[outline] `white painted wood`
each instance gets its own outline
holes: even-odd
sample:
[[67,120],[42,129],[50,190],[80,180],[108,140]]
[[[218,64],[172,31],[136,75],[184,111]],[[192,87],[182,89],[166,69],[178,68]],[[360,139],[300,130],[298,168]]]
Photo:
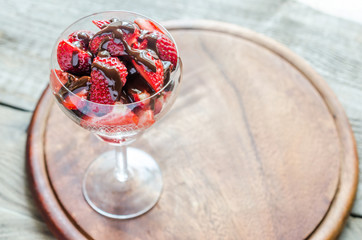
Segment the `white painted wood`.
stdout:
[[31,116],[32,112],[24,112],[6,107],[0,106],[0,161],[0,239],[53,239],[51,235],[40,215],[35,205],[29,188],[25,166],[25,154],[26,132]]
[[343,19],[354,21],[359,23],[362,24],[362,1],[360,0],[317,0],[319,1],[313,0],[297,0],[300,2],[318,10],[331,15],[338,17],[345,18]]

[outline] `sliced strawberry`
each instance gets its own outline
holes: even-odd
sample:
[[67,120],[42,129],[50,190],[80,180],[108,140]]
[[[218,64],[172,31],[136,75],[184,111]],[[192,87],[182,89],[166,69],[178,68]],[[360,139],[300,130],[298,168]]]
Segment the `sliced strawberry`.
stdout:
[[132,46],[133,48],[138,49],[146,49],[148,44],[148,43],[147,39],[142,40],[144,41],[139,42],[135,42]]
[[163,34],[165,33],[156,25],[156,24],[149,20],[141,18],[139,18],[133,21],[141,28],[139,29],[146,30],[151,32],[153,31],[157,31]]
[[82,30],[71,33],[68,37],[68,40],[69,42],[83,50],[88,50],[88,47],[90,40],[94,35],[95,34],[90,31],[86,30]]
[[78,89],[73,92],[74,94],[69,94],[68,93],[63,102],[63,106],[71,110],[75,110],[83,108],[86,104],[85,100],[87,99],[88,93],[87,87],[83,87]]
[[[89,100],[96,103],[107,104],[114,104],[119,97],[119,92],[126,82],[126,78],[128,73],[127,69],[124,65],[118,58],[114,57],[104,58],[98,57],[95,58],[92,66],[91,79],[91,83],[89,96]],[[106,75],[111,72],[110,76]],[[105,68],[108,71],[104,71]],[[113,73],[116,72],[116,74]]]
[[152,92],[152,90],[147,83],[143,79],[136,71],[137,70],[131,68],[128,77],[127,83],[124,87],[124,89],[127,95],[131,97],[131,102],[139,102],[139,106],[142,108],[148,108],[150,105],[150,99],[146,99],[150,97],[150,92]]
[[[115,57],[117,56],[121,56],[126,55],[126,53],[123,45],[121,41],[119,41],[116,43],[114,39],[109,39],[104,45],[105,49],[110,53],[110,55]],[[101,46],[99,45],[104,43],[104,39],[106,38],[110,38],[111,36],[111,34],[105,34],[101,35],[98,35],[93,38],[90,43],[90,51],[94,54],[96,55],[100,49],[98,48]]]
[[163,92],[163,94],[159,97],[155,99],[154,107],[153,110],[154,108],[154,113],[155,115],[161,112],[170,95],[171,95],[171,92]]
[[58,93],[62,86],[68,82],[69,78],[70,75],[73,77],[75,77],[74,76],[68,73],[57,69],[53,69],[51,70],[50,79],[50,83],[54,93]]
[[154,108],[154,114],[158,114],[162,110],[164,102],[165,102],[164,96],[160,96],[159,98],[155,99]]
[[161,61],[161,60],[153,58],[153,56],[149,53],[151,52],[147,52],[147,57],[153,61],[155,63],[156,67],[156,72],[154,72],[149,69],[144,65],[142,63],[138,63],[134,60],[131,61],[134,65],[136,69],[147,82],[152,89],[157,92],[158,91],[162,88],[164,79],[163,65]]
[[152,125],[155,121],[154,116],[154,114],[152,110],[147,110],[145,111],[140,111],[137,113],[139,117],[138,127],[139,126],[141,128],[148,127]]
[[125,125],[137,125],[139,121],[139,119],[137,115],[133,113],[130,109],[126,107],[122,107],[121,105],[115,105],[112,110],[112,111],[107,114],[100,117],[96,117],[96,116],[93,117],[85,116],[81,122],[81,125],[85,127],[87,126],[99,128],[103,127],[104,125],[108,126],[121,127]]
[[63,40],[58,44],[57,53],[57,59],[60,67],[63,71],[67,71],[67,72],[78,75],[83,75],[90,72],[91,61],[91,57],[90,54],[69,42],[68,40]]
[[[157,52],[160,59],[164,61],[169,61],[174,66],[176,66],[177,62],[177,52],[175,44],[165,35],[157,31],[153,31],[153,32],[148,33],[143,36],[143,40],[139,43],[135,44],[133,47],[137,49],[144,49],[149,48]],[[150,40],[151,42],[155,41],[157,43],[155,44],[148,44]]]
[[[113,39],[112,34],[111,32],[106,32],[104,33],[99,35],[95,35],[91,41],[90,44],[90,50],[93,54],[97,54],[100,49],[100,45],[103,44],[103,48],[109,52],[111,56],[122,56],[127,55],[125,48],[121,40],[119,39]],[[137,41],[139,36],[140,36],[140,32],[139,28],[135,25],[134,27],[134,31],[133,32],[129,32],[125,30],[122,29],[123,33],[124,39],[128,44],[130,46],[134,45]]]
[[111,22],[107,20],[92,20],[92,21],[97,27],[101,29],[110,24]]
[[177,52],[175,44],[165,35],[161,34],[160,33],[156,43],[157,50],[159,54],[160,59],[166,61],[170,61],[174,67],[176,66],[177,62]]
[[117,71],[118,75],[117,79],[111,79],[113,80],[120,80],[122,85],[123,86],[124,86],[127,80],[127,76],[128,74],[126,66],[116,57],[96,57],[93,62],[93,66],[93,67],[97,67],[94,64],[97,63],[104,67],[108,69],[114,69]]

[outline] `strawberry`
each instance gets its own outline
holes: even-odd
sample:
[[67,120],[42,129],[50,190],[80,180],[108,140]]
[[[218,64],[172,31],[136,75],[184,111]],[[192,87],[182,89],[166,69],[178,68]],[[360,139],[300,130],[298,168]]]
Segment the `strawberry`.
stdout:
[[142,63],[138,63],[134,60],[132,60],[132,62],[136,69],[147,82],[152,89],[157,92],[158,91],[162,88],[164,79],[163,65],[161,61],[161,60],[153,58],[153,57],[150,52],[147,52],[146,54],[148,58],[152,60],[155,63],[156,67],[156,72],[154,72],[150,70],[144,65]]
[[152,110],[147,110],[145,111],[140,111],[136,114],[139,116],[139,120],[138,125],[140,128],[147,127],[151,126],[155,121],[154,116],[154,114]]
[[161,112],[164,106],[167,102],[169,97],[171,94],[171,92],[163,92],[163,94],[162,95],[155,99],[154,106],[154,113],[155,115]]
[[51,69],[50,80],[50,84],[54,92],[54,93],[58,93],[62,86],[67,83],[70,77],[76,78],[74,76],[68,73],[57,69],[53,69],[52,71]]
[[159,54],[160,59],[166,61],[170,61],[174,67],[177,63],[177,52],[175,44],[165,35],[161,34],[158,34],[159,36],[156,43],[157,50]]
[[125,92],[129,97],[130,95],[131,102],[140,102],[138,106],[142,108],[148,108],[150,104],[150,99],[146,99],[150,97],[150,92],[152,92],[152,90],[148,85],[136,71],[134,68],[130,68],[130,74],[129,72],[127,83],[124,87]]
[[141,28],[139,29],[150,31],[148,32],[157,31],[161,33],[164,34],[164,33],[156,24],[149,20],[141,18],[137,18],[139,19],[134,20],[134,24],[135,23]]
[[71,43],[67,40],[63,40],[58,44],[57,53],[57,57],[58,63],[61,69],[70,73],[78,75],[83,75],[87,73],[89,73],[91,64],[91,55],[87,52],[83,50]]
[[81,100],[86,100],[88,95],[88,92],[87,87],[82,87],[77,89],[73,92],[74,94],[74,95],[69,93],[64,99],[63,103],[63,107],[64,106],[70,110],[75,110],[83,108],[86,104],[86,102]]
[[68,36],[68,40],[69,42],[83,50],[88,50],[88,45],[91,38],[93,37],[94,33],[90,32],[92,31],[85,30],[81,30],[72,33]]
[[95,128],[99,128],[105,125],[113,127],[121,127],[125,125],[137,125],[139,121],[138,116],[131,111],[130,109],[121,105],[115,105],[111,111],[105,115],[99,117],[95,116],[91,117],[90,116],[86,116],[82,119],[81,124],[81,126],[85,127],[89,126]]
[[[90,45],[90,50],[93,54],[97,54],[99,50],[100,44],[104,44],[105,49],[109,52],[111,56],[120,56],[127,55],[125,48],[123,45],[122,41],[118,39],[113,39],[112,35],[113,34],[109,32],[98,35],[95,35],[93,39],[91,40]],[[137,26],[134,26],[134,32],[128,32],[122,29],[124,37],[124,40],[129,44],[127,45],[131,46],[136,43],[137,43],[138,38],[140,35],[140,31]],[[104,39],[109,38],[109,41]]]
[[[91,79],[91,83],[89,96],[89,100],[96,103],[107,104],[114,104],[118,97],[119,98],[117,90],[123,87],[126,82],[126,78],[128,73],[127,69],[124,65],[118,58],[114,57],[110,57],[106,58],[96,57],[92,65]],[[102,69],[107,69],[107,71],[116,71],[116,76],[112,72],[111,76],[107,76],[107,72],[102,71]],[[112,79],[112,77],[116,77],[117,79]]]
[[[126,53],[123,45],[122,42],[119,41],[117,44],[114,40],[115,39],[109,39],[105,45],[106,49],[110,54],[112,56],[121,56],[126,55]],[[111,38],[111,34],[105,34],[103,35],[98,35],[93,38],[90,43],[90,51],[94,54],[96,55],[100,49],[99,50],[100,44],[102,44],[105,38]]]
[[111,22],[107,20],[92,20],[92,21],[97,27],[101,29],[110,24]]
[[[139,43],[137,42],[133,47],[137,49],[144,49],[148,48],[148,47],[157,52],[160,59],[164,61],[170,61],[172,65],[172,69],[177,63],[177,52],[175,44],[165,35],[157,31],[153,31],[153,32],[148,33],[142,37],[144,39]],[[155,45],[153,46],[149,46],[147,42],[151,40],[150,39],[157,39]]]

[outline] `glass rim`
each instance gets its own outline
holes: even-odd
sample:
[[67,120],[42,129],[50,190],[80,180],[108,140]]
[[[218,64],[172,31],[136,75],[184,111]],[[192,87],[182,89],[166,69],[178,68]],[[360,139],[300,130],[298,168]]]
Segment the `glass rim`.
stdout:
[[[74,97],[79,99],[79,100],[88,103],[86,104],[98,105],[101,107],[114,106],[112,107],[121,106],[128,106],[137,105],[153,98],[163,92],[170,84],[176,80],[177,76],[171,77],[176,74],[173,73],[178,71],[181,66],[182,69],[182,63],[177,45],[173,37],[166,28],[156,21],[151,18],[135,12],[124,10],[106,10],[108,11],[103,11],[90,14],[80,18],[75,21],[66,27],[64,31],[62,31],[58,38],[53,46],[51,55],[50,68],[52,75],[54,75],[61,87],[67,90],[68,94],[70,94]],[[148,97],[142,100],[130,103],[112,104],[103,104],[90,101],[86,99],[82,98],[75,94],[66,87],[59,78],[55,71],[57,68],[53,68],[53,64],[54,54],[56,54],[56,50],[59,43],[63,39],[61,38],[69,28],[81,21],[92,16],[98,15],[104,13],[126,13],[130,14],[150,20],[163,30],[170,39],[175,45],[177,53],[177,64],[173,71],[170,74],[170,78],[168,82],[158,91],[152,94]],[[60,69],[59,69],[61,71],[66,72]]]

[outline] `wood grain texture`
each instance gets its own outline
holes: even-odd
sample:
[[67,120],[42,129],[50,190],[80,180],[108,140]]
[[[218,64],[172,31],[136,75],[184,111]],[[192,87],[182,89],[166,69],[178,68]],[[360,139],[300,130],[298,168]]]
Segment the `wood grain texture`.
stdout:
[[34,204],[33,197],[29,189],[29,184],[26,177],[25,156],[24,152],[27,132],[26,132],[31,116],[31,112],[24,112],[6,107],[0,105],[0,136],[7,141],[1,141],[0,148],[1,157],[0,158],[0,239],[49,239],[53,237],[47,228],[45,223],[41,217],[39,211]]
[[[75,222],[78,230],[95,239],[193,239],[304,239],[310,235],[314,239],[333,239],[338,235],[349,212],[356,189],[357,175],[357,156],[352,134],[342,108],[322,79],[301,59],[282,46],[255,33],[235,26],[213,22],[186,22],[167,25],[177,40],[185,66],[185,76],[180,96],[173,110],[159,125],[148,132],[136,145],[152,154],[159,162],[164,175],[165,188],[159,204],[149,213],[131,221],[115,221],[99,216],[83,200],[80,188],[82,175],[93,155],[107,149],[87,132],[79,128],[64,116],[56,106],[52,107],[44,132],[44,151],[49,177],[54,191],[70,221]],[[340,163],[342,163],[342,173],[338,192],[330,209],[339,178]]]

